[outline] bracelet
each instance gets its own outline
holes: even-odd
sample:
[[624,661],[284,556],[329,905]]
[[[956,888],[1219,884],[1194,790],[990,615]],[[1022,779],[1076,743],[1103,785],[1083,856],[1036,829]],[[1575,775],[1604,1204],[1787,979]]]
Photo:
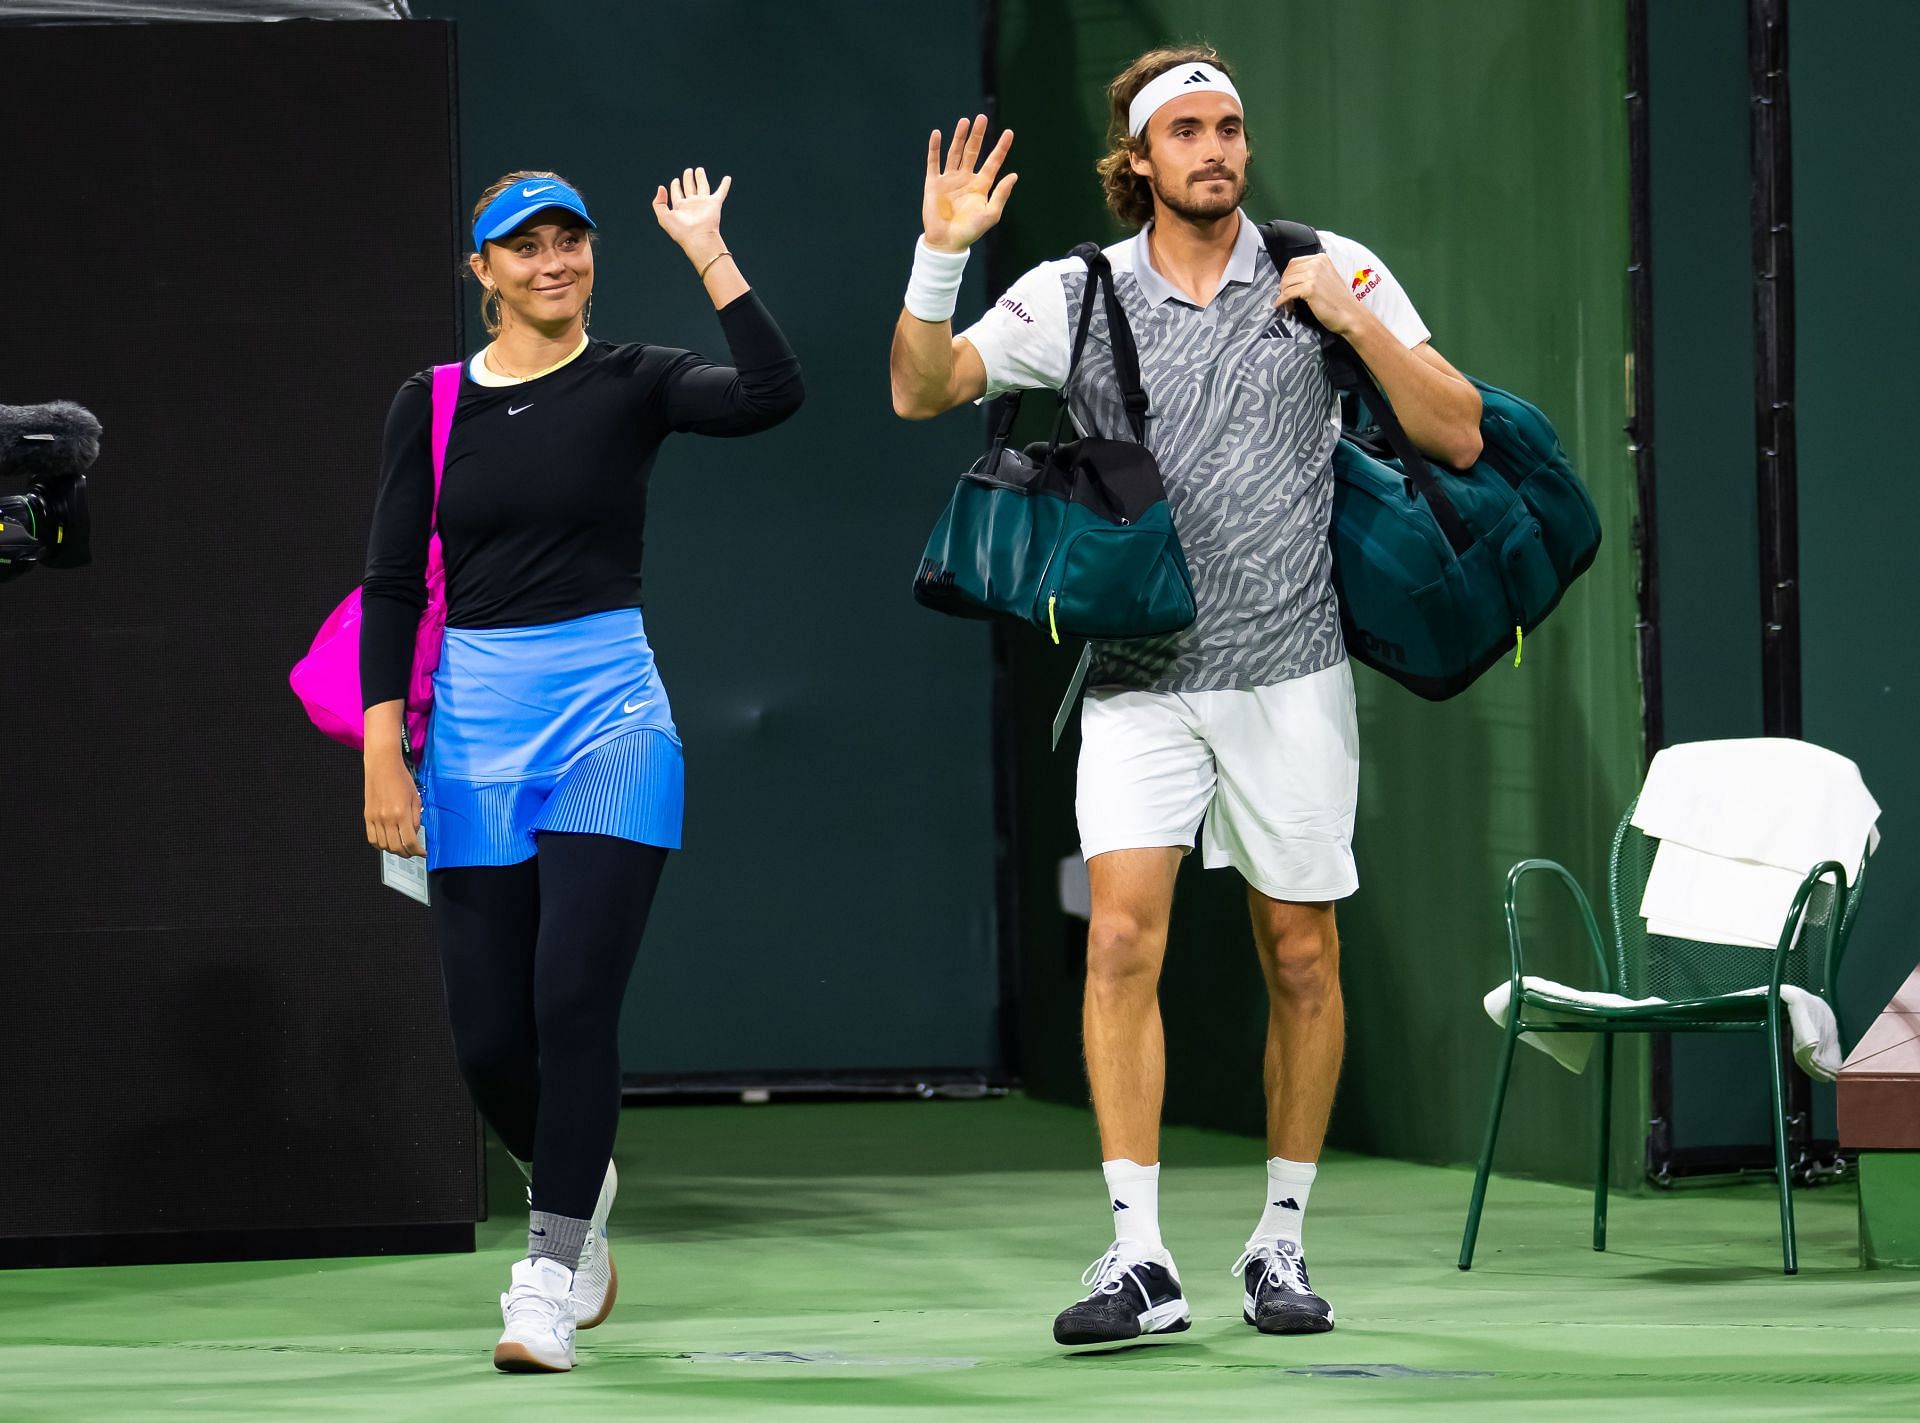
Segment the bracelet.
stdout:
[[904,300],[905,310],[917,319],[929,322],[947,322],[953,314],[969,253],[965,250],[954,254],[928,248],[924,236],[916,242],[914,263]]
[[724,258],[732,255],[728,250],[724,248],[699,269],[697,280],[703,281],[707,273],[715,263]]

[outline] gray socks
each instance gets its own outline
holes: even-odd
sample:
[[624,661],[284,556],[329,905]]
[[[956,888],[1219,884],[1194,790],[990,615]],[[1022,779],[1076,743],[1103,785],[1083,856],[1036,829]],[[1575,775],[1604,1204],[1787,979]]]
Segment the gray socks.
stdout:
[[528,1238],[528,1257],[534,1260],[545,1258],[553,1260],[570,1271],[577,1269],[590,1223],[587,1219],[567,1217],[536,1210],[530,1214]]
[[[577,1269],[591,1221],[531,1210],[529,1219],[528,1256],[530,1260],[550,1259],[572,1271]],[[532,1165],[515,1157],[515,1164],[528,1181],[532,1181]]]

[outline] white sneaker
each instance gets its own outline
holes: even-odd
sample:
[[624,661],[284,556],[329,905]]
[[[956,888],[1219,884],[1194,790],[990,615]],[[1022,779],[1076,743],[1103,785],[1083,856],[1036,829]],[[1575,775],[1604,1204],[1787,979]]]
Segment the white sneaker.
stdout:
[[496,1369],[506,1372],[563,1372],[574,1367],[575,1314],[571,1294],[575,1274],[553,1260],[542,1258],[521,1260],[512,1267],[513,1288],[500,1296],[504,1330],[493,1356]]
[[614,1165],[610,1160],[591,1219],[574,1279],[574,1304],[579,1330],[591,1329],[603,1322],[611,1311],[617,1296],[618,1278],[608,1240],[608,1221],[617,1190],[617,1175]]

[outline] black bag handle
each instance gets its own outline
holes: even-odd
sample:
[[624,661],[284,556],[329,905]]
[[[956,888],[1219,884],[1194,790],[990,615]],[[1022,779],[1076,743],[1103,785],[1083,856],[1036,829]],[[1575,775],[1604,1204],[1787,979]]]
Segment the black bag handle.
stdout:
[[[1329,375],[1335,388],[1355,391],[1365,400],[1415,491],[1425,500],[1456,556],[1464,554],[1474,543],[1473,536],[1433,475],[1427,460],[1407,436],[1392,407],[1365,364],[1348,342],[1325,329],[1304,302],[1295,303],[1296,318],[1317,331]],[[1283,274],[1292,259],[1324,252],[1316,230],[1306,224],[1278,219],[1259,228],[1277,272]]]
[[[1075,247],[1069,255],[1082,258],[1087,266],[1087,283],[1071,349],[1068,372],[1057,395],[1057,411],[1049,443],[1049,457],[1059,448],[1068,415],[1068,389],[1079,366],[1090,329],[1094,295],[1098,289],[1107,311],[1115,365],[1128,421],[1137,442],[1144,444],[1149,402],[1142,383],[1136,344],[1114,287],[1110,264],[1097,243],[1089,242]],[[1021,405],[1021,392],[1013,390],[996,401],[999,412],[993,423],[986,464],[990,470],[998,467],[999,454],[1005,449]]]
[[[1087,267],[1087,281],[1067,375],[1058,397],[1063,413],[1067,402],[1067,388],[1077,370],[1088,334],[1096,289],[1102,300],[1109,320],[1109,338],[1128,423],[1137,443],[1145,444],[1145,423],[1150,405],[1141,380],[1137,349],[1125,313],[1117,297],[1110,263],[1097,243],[1089,242],[1075,247],[1069,255],[1083,259]],[[1056,422],[1055,442],[1057,446],[1060,425]]]

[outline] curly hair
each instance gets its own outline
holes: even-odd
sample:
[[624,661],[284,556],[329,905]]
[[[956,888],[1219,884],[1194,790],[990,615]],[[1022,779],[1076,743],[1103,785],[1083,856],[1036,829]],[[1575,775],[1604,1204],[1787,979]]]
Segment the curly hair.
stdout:
[[1232,78],[1232,67],[1209,45],[1201,43],[1150,50],[1137,58],[1108,85],[1109,114],[1109,152],[1095,165],[1103,186],[1106,204],[1121,222],[1138,230],[1154,216],[1151,182],[1131,169],[1131,159],[1149,154],[1147,135],[1131,136],[1128,113],[1133,100],[1144,86],[1165,72],[1183,64],[1205,62]]

